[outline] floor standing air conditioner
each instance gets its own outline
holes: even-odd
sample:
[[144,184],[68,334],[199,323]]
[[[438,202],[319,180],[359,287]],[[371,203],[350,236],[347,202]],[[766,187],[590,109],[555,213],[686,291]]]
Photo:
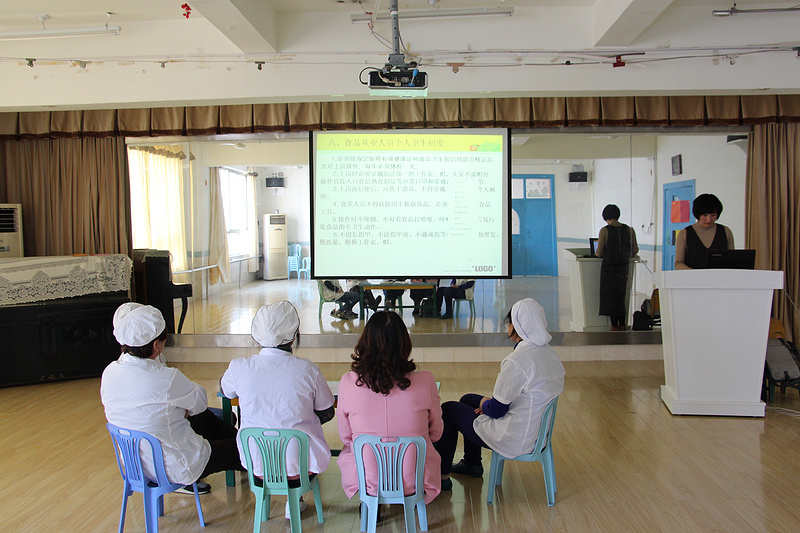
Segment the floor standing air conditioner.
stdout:
[[286,219],[285,215],[279,214],[265,214],[263,222],[264,233],[263,237],[264,263],[264,272],[263,276],[264,280],[285,279],[288,277],[287,262],[287,232]]
[[21,204],[0,204],[0,258],[24,257],[21,208]]

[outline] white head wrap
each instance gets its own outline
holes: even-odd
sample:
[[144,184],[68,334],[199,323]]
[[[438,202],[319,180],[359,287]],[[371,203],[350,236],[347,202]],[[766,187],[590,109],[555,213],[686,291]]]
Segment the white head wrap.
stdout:
[[152,306],[146,306],[139,304],[127,303],[120,306],[115,314],[113,322],[114,326],[114,336],[120,344],[135,347],[145,346],[157,338],[165,330],[166,324],[160,311]]
[[262,347],[276,347],[292,342],[299,328],[300,323],[297,311],[289,301],[280,301],[273,304],[262,306],[257,312],[252,322],[251,329],[251,334],[254,340]]
[[552,337],[547,331],[547,323],[544,308],[532,298],[526,298],[515,303],[511,309],[511,321],[515,331],[523,339],[539,346],[543,346],[549,343]]

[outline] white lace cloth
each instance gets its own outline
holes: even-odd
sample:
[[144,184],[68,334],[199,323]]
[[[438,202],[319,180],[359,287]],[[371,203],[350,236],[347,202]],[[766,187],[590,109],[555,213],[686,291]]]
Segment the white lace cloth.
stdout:
[[16,258],[0,259],[0,306],[4,306],[107,292],[128,291],[130,287],[132,266],[132,260],[127,255],[116,254],[112,255],[83,256],[79,257],[67,256]]

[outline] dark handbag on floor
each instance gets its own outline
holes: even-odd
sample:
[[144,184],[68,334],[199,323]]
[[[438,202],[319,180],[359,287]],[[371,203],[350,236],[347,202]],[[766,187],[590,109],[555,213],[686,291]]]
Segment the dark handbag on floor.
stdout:
[[435,304],[431,298],[426,298],[421,301],[419,317],[426,317],[430,318],[435,317]]

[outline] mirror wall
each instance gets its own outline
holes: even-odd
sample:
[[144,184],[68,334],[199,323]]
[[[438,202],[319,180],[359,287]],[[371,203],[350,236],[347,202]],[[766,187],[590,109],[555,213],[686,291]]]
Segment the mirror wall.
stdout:
[[[455,320],[415,317],[407,307],[402,315],[411,333],[462,332],[492,333],[503,331],[503,319],[513,301],[532,296],[545,307],[550,331],[574,330],[566,249],[586,248],[605,224],[600,214],[609,202],[620,206],[621,220],[635,229],[642,259],[636,266],[631,301],[631,313],[652,293],[652,273],[662,269],[663,226],[669,209],[663,194],[665,183],[692,182],[697,194],[710,191],[718,196],[725,207],[721,222],[731,228],[740,248],[744,245],[744,221],[746,142],[740,130],[628,131],[593,129],[578,133],[513,131],[512,139],[514,279],[477,281],[474,316],[463,308]],[[287,245],[300,244],[301,258],[309,256],[310,228],[308,138],[304,133],[158,139],[129,139],[135,248],[170,249],[174,283],[191,283],[192,293],[182,334],[249,334],[251,320],[259,306],[285,298],[293,302],[301,314],[301,333],[330,334],[361,331],[363,320],[342,321],[329,316],[333,304],[325,304],[320,312],[317,282],[292,271],[289,278],[264,271],[264,229],[272,214],[284,215]],[[161,151],[155,162],[141,162],[144,153]],[[585,172],[585,181],[570,181],[570,174]],[[154,176],[163,171],[172,176],[161,184]],[[672,169],[675,156],[680,158],[681,167]],[[180,300],[176,300],[176,324],[180,313]],[[413,305],[406,291],[403,306]],[[736,132],[739,140],[728,140]]]

